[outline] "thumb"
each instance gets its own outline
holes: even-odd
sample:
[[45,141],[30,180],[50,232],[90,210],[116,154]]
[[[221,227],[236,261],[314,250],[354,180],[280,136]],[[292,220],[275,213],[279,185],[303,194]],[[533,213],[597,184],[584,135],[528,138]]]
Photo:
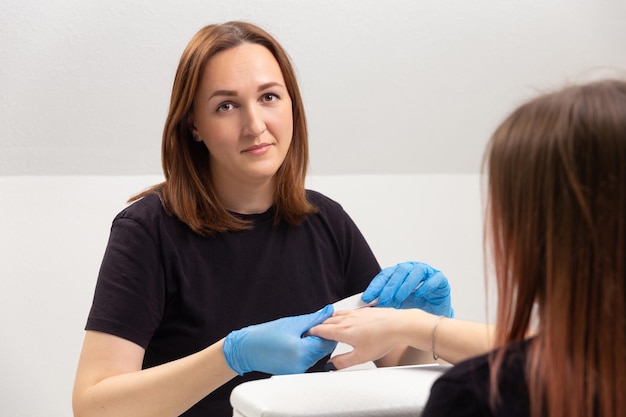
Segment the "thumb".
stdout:
[[300,318],[301,320],[301,333],[305,333],[313,327],[323,322],[332,316],[334,312],[333,305],[329,304],[322,309],[316,312],[301,316]]
[[315,362],[316,362],[325,356],[331,354],[335,349],[338,343],[337,341],[328,340],[315,336],[308,336],[301,339],[302,343],[306,350],[311,353],[315,355]]

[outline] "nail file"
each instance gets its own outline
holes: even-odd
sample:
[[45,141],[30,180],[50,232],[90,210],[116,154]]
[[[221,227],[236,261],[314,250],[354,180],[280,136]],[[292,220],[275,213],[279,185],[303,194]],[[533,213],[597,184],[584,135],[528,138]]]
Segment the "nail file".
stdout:
[[[347,310],[353,310],[367,307],[371,307],[377,305],[378,298],[375,299],[368,303],[365,303],[361,298],[363,293],[362,292],[346,298],[345,298],[334,303],[333,304],[334,311]],[[413,293],[422,286],[425,281],[420,281],[412,292]]]
[[377,298],[369,303],[365,303],[361,298],[362,292],[343,299],[333,303],[334,311],[347,310],[353,310],[361,308],[373,306],[377,304]]

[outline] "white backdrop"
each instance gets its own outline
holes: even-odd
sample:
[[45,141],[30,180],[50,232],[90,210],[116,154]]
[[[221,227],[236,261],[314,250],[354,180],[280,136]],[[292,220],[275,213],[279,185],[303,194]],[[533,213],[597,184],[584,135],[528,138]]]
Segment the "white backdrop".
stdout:
[[[0,257],[0,277],[2,284],[0,295],[0,328],[2,332],[0,347],[0,415],[15,417],[71,417],[71,390],[85,325],[100,264],[114,215],[123,208],[128,197],[158,181],[159,176],[0,176]],[[453,303],[457,317],[485,321],[485,294],[483,282],[480,188],[478,175],[450,175],[358,176],[354,175],[309,177],[308,185],[341,203],[357,224],[370,244],[381,265],[388,266],[406,260],[426,261],[444,271],[451,283]]]
[[130,195],[156,181],[160,174],[160,138],[175,69],[182,50],[194,33],[205,24],[238,19],[258,23],[277,37],[290,53],[298,74],[309,118],[312,164],[309,185],[338,200],[356,220],[383,266],[410,259],[427,261],[445,271],[452,284],[454,304],[459,317],[482,321],[486,316],[482,266],[480,196],[478,171],[484,145],[491,131],[514,106],[537,91],[605,72],[622,73],[626,67],[626,3],[622,0],[451,0],[446,2],[419,0],[327,0],[305,1],[283,0],[135,0],[3,0],[0,4],[0,296],[0,370],[0,416],[71,416],[70,392],[84,324],[111,220]]
[[277,37],[294,59],[310,121],[312,168],[313,174],[382,174],[477,173],[483,146],[489,133],[512,106],[538,89],[549,88],[605,68],[626,69],[626,3],[622,0],[443,0],[314,0],[179,0],[3,0],[0,4],[0,175],[97,174],[101,175],[160,174],[160,138],[176,66],[185,45],[199,28],[209,23],[238,19],[258,23]]

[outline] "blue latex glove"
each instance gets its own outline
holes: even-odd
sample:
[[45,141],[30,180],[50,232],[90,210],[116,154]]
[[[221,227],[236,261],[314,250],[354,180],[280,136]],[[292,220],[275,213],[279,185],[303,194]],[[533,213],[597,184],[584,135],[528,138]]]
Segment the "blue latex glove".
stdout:
[[314,336],[303,336],[309,329],[323,322],[333,314],[334,310],[332,305],[328,305],[323,309],[311,314],[282,318],[273,321],[246,327],[232,332],[224,339],[223,350],[228,365],[240,375],[253,371],[258,371],[271,374],[292,374],[304,372],[325,356],[331,353],[338,343],[334,341],[330,341]]
[[[405,262],[384,269],[372,280],[362,297],[363,301],[369,303],[378,297],[377,305],[381,307],[389,307],[403,309],[418,308],[433,314],[454,317],[454,311],[451,306],[450,287],[447,279],[442,272],[424,263],[418,262]],[[423,284],[415,290],[422,281]]]

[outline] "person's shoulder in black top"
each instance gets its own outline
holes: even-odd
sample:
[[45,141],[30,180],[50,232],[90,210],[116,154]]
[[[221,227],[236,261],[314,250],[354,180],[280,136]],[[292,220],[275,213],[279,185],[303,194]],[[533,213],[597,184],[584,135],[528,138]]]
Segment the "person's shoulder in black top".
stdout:
[[490,378],[491,362],[490,358],[494,357],[494,352],[466,360],[453,367],[433,384],[430,397],[422,413],[422,417],[447,416],[492,416],[525,417],[529,416],[529,403],[525,372],[526,354],[530,340],[516,342],[507,347],[498,382],[498,399],[495,412],[490,405]]

